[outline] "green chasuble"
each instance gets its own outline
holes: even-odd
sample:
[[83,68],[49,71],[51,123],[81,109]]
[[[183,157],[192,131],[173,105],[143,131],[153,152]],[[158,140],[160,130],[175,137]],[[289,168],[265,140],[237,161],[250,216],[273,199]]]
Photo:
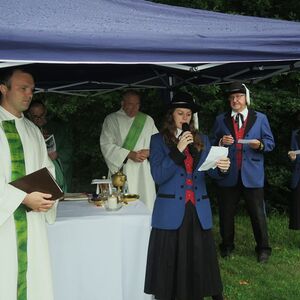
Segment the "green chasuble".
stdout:
[[[14,214],[15,225],[16,229],[17,242],[18,256],[18,272],[17,295],[17,300],[27,300],[27,281],[26,277],[27,269],[27,222],[26,211],[25,207],[22,203],[16,210]],[[13,119],[8,121],[2,121],[2,126],[7,138],[9,144],[11,159],[11,181],[15,180],[26,175],[24,157],[23,147]]]
[[143,113],[139,112],[138,112],[134,120],[126,137],[122,147],[126,149],[131,151],[133,150],[135,146],[144,127],[146,121],[147,115]]

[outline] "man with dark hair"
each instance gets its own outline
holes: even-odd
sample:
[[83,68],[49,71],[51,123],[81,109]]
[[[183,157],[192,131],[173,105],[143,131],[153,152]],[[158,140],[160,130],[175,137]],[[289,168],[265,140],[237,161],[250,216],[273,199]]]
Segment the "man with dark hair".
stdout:
[[148,161],[150,141],[151,136],[157,132],[153,119],[149,116],[139,111],[140,107],[140,97],[139,93],[133,90],[128,90],[123,93],[121,103],[121,109],[107,116],[104,121],[100,138],[100,142],[101,150],[109,170],[109,175],[113,174],[123,167],[123,170],[127,177],[129,192],[139,194],[141,199],[152,212],[152,210],[156,194],[155,185],[150,172],[150,166]]
[[64,192],[71,192],[72,175],[73,167],[72,161],[73,155],[72,135],[68,126],[60,121],[52,119],[48,119],[47,113],[47,109],[44,103],[40,101],[33,101],[30,105],[28,111],[28,117],[33,123],[39,127],[45,139],[47,146],[48,154],[55,166],[56,179],[58,183]]
[[256,249],[258,262],[267,262],[268,258],[271,253],[271,249],[269,245],[266,219],[264,201],[264,153],[272,151],[275,145],[273,136],[266,115],[248,108],[250,104],[250,95],[249,91],[245,85],[235,81],[226,91],[231,110],[217,116],[213,129],[213,133],[212,144],[224,146],[229,148],[229,154],[231,165],[228,176],[218,181],[218,195],[220,226],[220,231],[222,242],[220,246],[221,256],[226,257],[230,255],[234,248],[234,219],[236,208],[241,196],[243,195],[248,213],[250,217],[253,231],[256,242]]
[[3,76],[0,86],[1,95],[0,116],[0,235],[0,299],[19,300],[53,300],[52,283],[45,222],[55,222],[55,201],[48,200],[52,195],[38,192],[27,194],[8,183],[12,181],[45,167],[54,172],[53,165],[49,159],[43,137],[37,127],[24,117],[23,111],[27,110],[32,99],[34,87],[34,78],[24,70],[14,69]]

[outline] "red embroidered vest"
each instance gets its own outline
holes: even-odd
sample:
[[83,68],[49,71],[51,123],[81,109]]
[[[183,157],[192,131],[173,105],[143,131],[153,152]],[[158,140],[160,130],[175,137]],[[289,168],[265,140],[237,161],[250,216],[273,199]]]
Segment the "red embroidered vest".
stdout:
[[[239,130],[238,126],[238,122],[235,122],[234,118],[232,118],[234,129],[235,132],[236,142],[240,139],[242,139],[244,138],[246,123],[247,125],[247,117],[244,121],[243,125]],[[242,157],[243,145],[238,143],[236,145],[236,158],[238,169],[239,170],[241,169],[242,161]]]
[[185,200],[186,204],[189,200],[190,201],[195,205],[195,197],[193,189],[193,182],[192,178],[193,168],[193,158],[189,151],[188,146],[184,151],[186,158],[184,161],[185,167],[187,174],[186,182],[185,183],[187,187],[185,195]]

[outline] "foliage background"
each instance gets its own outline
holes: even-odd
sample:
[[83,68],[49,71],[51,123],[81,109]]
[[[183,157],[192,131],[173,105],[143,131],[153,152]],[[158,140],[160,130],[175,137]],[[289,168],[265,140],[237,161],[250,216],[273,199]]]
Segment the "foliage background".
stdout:
[[[266,199],[269,207],[279,210],[286,210],[289,194],[289,181],[291,173],[291,166],[286,155],[289,149],[291,130],[298,127],[297,113],[300,109],[300,72],[294,72],[282,74],[254,85],[250,82],[246,83],[251,93],[252,102],[251,106],[255,109],[267,114],[276,142],[276,147],[274,151],[266,155]],[[96,97],[72,97],[53,94],[46,94],[34,96],[44,101],[52,115],[62,120],[72,128],[74,140],[74,168],[73,191],[84,191],[91,192],[94,188],[89,184],[93,178],[100,178],[108,173],[100,151],[99,140],[102,123],[106,115],[120,108],[120,93],[116,92]],[[193,1],[183,0],[161,0],[154,2],[216,11],[237,14],[277,18],[296,21],[300,21],[300,2],[296,0],[285,1],[273,0],[242,1],[233,0],[229,1],[223,0],[197,0]],[[201,130],[205,133],[209,133],[216,115],[228,108],[221,86],[210,85],[203,87],[184,88],[192,93],[201,107],[199,115],[199,122]],[[142,110],[152,116],[159,128],[165,105],[165,94],[160,91],[146,89],[143,93],[143,101]],[[211,194],[215,193],[211,184]]]

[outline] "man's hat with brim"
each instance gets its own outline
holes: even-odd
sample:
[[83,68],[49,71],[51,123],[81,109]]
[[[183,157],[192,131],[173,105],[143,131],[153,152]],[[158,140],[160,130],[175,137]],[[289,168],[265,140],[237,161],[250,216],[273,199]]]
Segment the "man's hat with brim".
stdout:
[[227,87],[225,91],[228,96],[234,93],[241,93],[246,94],[246,92],[245,85],[244,85],[240,82],[236,82],[232,83]]
[[168,108],[170,109],[183,108],[191,109],[193,113],[194,113],[198,112],[200,107],[195,103],[193,97],[189,93],[183,92],[177,92],[173,97],[170,103]]
[[241,93],[246,95],[246,101],[247,105],[250,105],[250,94],[249,90],[246,86],[246,85],[240,82],[233,82],[227,87],[225,91],[228,98],[231,94],[237,93]]

